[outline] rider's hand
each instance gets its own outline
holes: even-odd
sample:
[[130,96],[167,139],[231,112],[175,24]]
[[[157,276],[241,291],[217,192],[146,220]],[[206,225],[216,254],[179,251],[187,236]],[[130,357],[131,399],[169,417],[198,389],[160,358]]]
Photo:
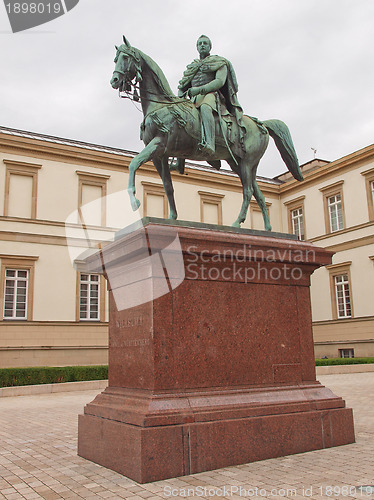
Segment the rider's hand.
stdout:
[[201,93],[201,89],[198,87],[191,87],[188,92],[188,94],[190,97],[194,97]]

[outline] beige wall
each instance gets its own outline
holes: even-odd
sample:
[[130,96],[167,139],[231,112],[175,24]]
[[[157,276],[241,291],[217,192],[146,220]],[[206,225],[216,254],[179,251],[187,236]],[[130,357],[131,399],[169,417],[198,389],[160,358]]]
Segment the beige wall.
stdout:
[[[153,210],[163,210],[163,200],[157,198],[162,191],[162,183],[153,165],[147,164],[139,169],[136,179],[137,195],[142,203],[139,213],[132,213],[126,193],[130,155],[101,150],[20,137],[2,135],[0,129],[0,179],[5,187],[6,160],[38,165],[37,172],[37,219],[4,217],[5,190],[0,188],[0,255],[36,256],[34,289],[33,322],[0,321],[0,366],[30,366],[48,364],[94,364],[106,362],[107,330],[108,311],[107,304],[102,322],[85,323],[77,321],[77,274],[72,265],[72,259],[80,254],[87,246],[85,238],[88,232],[93,244],[113,238],[114,232],[145,215],[154,216]],[[288,202],[303,196],[307,238],[316,244],[335,251],[333,263],[352,262],[350,268],[354,319],[333,320],[329,270],[319,269],[313,274],[311,294],[317,355],[337,356],[339,346],[350,341],[355,343],[355,354],[372,352],[373,327],[374,261],[368,257],[374,256],[373,222],[369,221],[364,172],[374,167],[374,147],[370,147],[329,164],[322,163],[304,174],[305,180],[302,184],[292,179],[280,186],[278,182],[261,180],[259,184],[266,198],[273,231],[288,232]],[[231,225],[239,213],[242,201],[242,189],[238,178],[225,171],[218,172],[198,167],[188,167],[186,176],[172,173],[179,220],[202,221],[202,198],[209,201],[206,213],[212,221],[217,214],[222,213],[222,224]],[[93,192],[106,193],[104,203],[99,202],[105,213],[105,227],[88,227],[86,233],[79,224],[80,182],[92,182]],[[323,188],[339,181],[344,181],[342,185],[345,210],[346,229],[337,233],[326,235],[324,217]],[[263,229],[263,221],[257,205],[252,202],[244,228]],[[153,199],[149,198],[148,213],[144,213],[146,189],[151,189]],[[65,221],[69,221],[65,238]]]
[[301,196],[305,196],[304,202],[305,210],[305,217],[307,225],[307,238],[314,240],[317,244],[317,239],[325,235],[323,194],[320,190],[333,184],[340,181],[344,181],[342,186],[345,211],[346,228],[351,228],[355,226],[369,222],[365,182],[365,177],[360,173],[374,167],[374,161],[370,158],[368,161],[352,164],[348,170],[344,165],[341,169],[337,169],[335,175],[331,176],[328,171],[334,170],[334,164],[329,164],[311,172],[310,175],[305,174],[305,181],[294,185],[292,191],[286,190],[281,188],[281,195],[283,214],[282,220],[284,229],[288,227],[287,210],[284,204]]
[[354,349],[355,357],[374,357],[374,316],[364,318],[345,320],[339,320],[328,322],[315,322],[313,328],[315,344],[315,351],[316,357],[339,357],[339,349]]
[[29,323],[3,322],[0,329],[0,367],[53,366],[86,365],[107,364],[107,347],[108,341],[107,324],[94,324],[62,322],[33,322]]
[[[356,358],[374,357],[374,342],[370,342],[368,341],[359,343],[354,341],[342,342],[333,341],[327,344],[321,344],[315,341],[315,357],[319,359],[327,357],[328,358],[336,358],[341,357],[339,351],[341,349],[353,349],[355,357]],[[335,332],[331,332],[332,336]]]

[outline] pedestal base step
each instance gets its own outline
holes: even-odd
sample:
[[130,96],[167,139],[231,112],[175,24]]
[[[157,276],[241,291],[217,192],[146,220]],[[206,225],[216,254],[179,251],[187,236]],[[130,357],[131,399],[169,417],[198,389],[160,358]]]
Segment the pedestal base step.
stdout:
[[347,408],[336,408],[328,410],[320,410],[224,420],[186,423],[181,425],[169,425],[149,427],[142,427],[87,414],[79,416],[78,454],[82,457],[122,474],[140,483],[144,483],[272,458],[352,443],[355,442],[352,410]]

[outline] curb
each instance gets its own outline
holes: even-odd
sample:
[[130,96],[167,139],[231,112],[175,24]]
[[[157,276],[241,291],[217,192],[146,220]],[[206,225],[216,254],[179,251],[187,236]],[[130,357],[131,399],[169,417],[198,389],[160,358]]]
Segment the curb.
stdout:
[[25,386],[17,386],[0,388],[0,398],[3,397],[26,396],[35,395],[55,393],[76,391],[97,390],[101,390],[106,388],[108,384],[108,380],[97,380],[93,381],[86,381],[50,384],[45,384]]
[[[20,386],[0,388],[0,398],[5,397],[26,396],[76,391],[103,390],[108,386],[108,380],[100,380],[96,381],[86,381],[51,384],[45,384],[25,386]],[[357,373],[374,372],[374,364],[359,364],[355,365],[341,365],[319,366],[316,367],[316,375],[323,375],[344,374]]]
[[357,364],[355,365],[340,365],[318,366],[316,368],[316,375],[342,374],[361,373],[370,372],[374,372],[374,364]]

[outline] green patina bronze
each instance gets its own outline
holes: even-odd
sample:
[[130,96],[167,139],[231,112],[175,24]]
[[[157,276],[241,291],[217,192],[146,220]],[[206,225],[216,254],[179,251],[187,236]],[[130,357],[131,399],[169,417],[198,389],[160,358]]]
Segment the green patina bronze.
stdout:
[[[230,62],[221,56],[210,55],[211,41],[203,34],[197,41],[197,47],[200,57],[187,66],[179,85],[178,96],[174,95],[161,69],[150,57],[131,45],[123,36],[124,44],[116,48],[115,68],[111,82],[112,87],[129,95],[133,89],[132,99],[141,101],[144,119],[141,125],[141,137],[146,146],[131,162],[129,168],[129,180],[128,189],[132,207],[135,211],[141,204],[135,195],[135,174],[137,169],[147,161],[152,160],[162,180],[170,209],[170,219],[177,219],[177,213],[170,170],[177,170],[183,174],[185,160],[204,160],[218,170],[221,165],[221,160],[225,160],[240,179],[243,187],[243,200],[240,212],[233,226],[238,228],[246,218],[250,201],[253,194],[263,213],[265,230],[272,231],[264,197],[256,181],[256,173],[259,162],[267,148],[270,135],[273,139],[288,169],[297,180],[303,180],[296,154],[288,127],[281,120],[267,120],[263,122],[245,115],[237,99],[237,83],[234,70]],[[178,158],[175,163],[169,164],[169,158]]]

